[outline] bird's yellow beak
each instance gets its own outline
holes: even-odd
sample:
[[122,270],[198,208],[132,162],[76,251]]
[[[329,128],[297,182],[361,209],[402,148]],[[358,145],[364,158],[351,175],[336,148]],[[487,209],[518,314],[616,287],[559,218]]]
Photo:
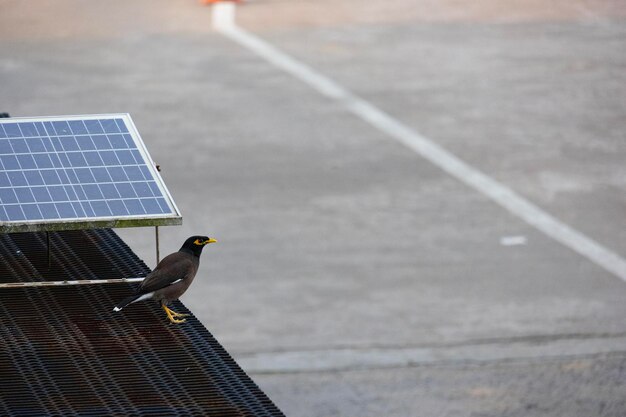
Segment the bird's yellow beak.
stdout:
[[201,246],[203,246],[210,243],[214,243],[218,241],[217,240],[212,238],[208,238],[207,240],[196,239],[193,243],[196,245]]

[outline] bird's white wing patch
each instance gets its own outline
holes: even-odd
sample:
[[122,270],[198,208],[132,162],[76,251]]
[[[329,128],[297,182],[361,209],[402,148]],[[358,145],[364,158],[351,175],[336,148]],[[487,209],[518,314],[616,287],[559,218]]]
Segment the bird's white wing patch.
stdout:
[[150,292],[150,293],[145,294],[141,296],[132,302],[132,303],[145,300],[151,298],[154,294],[154,292]]
[[149,292],[151,293],[144,294],[135,299],[127,304],[124,305],[120,308],[116,306],[113,310],[115,312],[121,311],[126,305],[151,298],[154,294],[154,292]]

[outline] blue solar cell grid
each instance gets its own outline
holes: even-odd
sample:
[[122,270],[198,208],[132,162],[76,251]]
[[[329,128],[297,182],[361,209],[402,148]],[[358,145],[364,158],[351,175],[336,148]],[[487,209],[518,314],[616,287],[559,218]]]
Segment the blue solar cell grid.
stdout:
[[0,122],[0,221],[10,222],[138,217],[177,215],[176,211],[168,203],[168,198],[148,167],[146,160],[129,130],[130,119],[121,115],[117,117],[29,121],[17,119],[10,119]]

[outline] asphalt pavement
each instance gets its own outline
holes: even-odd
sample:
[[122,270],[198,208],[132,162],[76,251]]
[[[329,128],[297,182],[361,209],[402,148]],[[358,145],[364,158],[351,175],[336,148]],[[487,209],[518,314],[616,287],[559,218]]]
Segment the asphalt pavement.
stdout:
[[[357,115],[343,101],[331,99],[266,59],[211,28],[211,9],[192,1],[85,2],[69,0],[30,3],[0,0],[0,110],[19,116],[129,112],[183,215],[183,226],[160,228],[162,254],[177,250],[188,235],[206,234],[219,240],[204,252],[200,272],[183,301],[288,416],[625,416],[626,410],[626,281],[589,257],[570,249]],[[455,156],[623,260],[626,255],[626,26],[623,5],[604,1],[511,4],[509,9],[487,0],[467,6],[411,0],[375,1],[361,7],[355,2],[258,1],[238,5],[237,20],[241,27]],[[154,231],[150,229],[117,230],[148,265],[154,266]]]

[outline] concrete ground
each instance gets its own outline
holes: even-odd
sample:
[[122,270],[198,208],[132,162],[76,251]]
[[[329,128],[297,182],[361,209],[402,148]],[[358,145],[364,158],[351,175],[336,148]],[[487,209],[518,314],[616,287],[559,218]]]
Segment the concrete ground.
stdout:
[[[210,28],[211,10],[191,0],[152,0],[93,2],[66,0],[27,2],[0,0],[0,110],[23,116],[130,112],[184,217],[183,227],[161,228],[162,253],[174,252],[188,235],[204,232],[220,240],[203,254],[201,272],[183,301],[288,416],[624,416],[626,412],[626,281],[547,236],[326,97]],[[333,80],[613,252],[626,257],[626,9],[620,1],[507,2],[488,0],[473,2],[404,0],[356,2],[257,0],[238,7],[240,25]],[[152,229],[118,231],[149,265],[154,265]]]

